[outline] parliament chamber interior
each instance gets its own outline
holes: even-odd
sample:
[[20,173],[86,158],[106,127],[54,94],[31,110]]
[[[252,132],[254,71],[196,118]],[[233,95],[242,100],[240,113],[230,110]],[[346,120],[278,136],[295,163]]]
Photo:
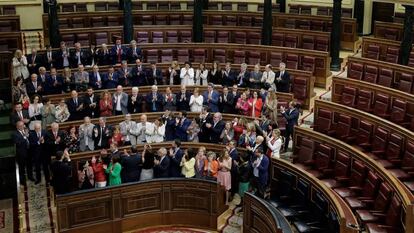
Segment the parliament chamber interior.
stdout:
[[414,60],[413,39],[414,1],[407,0],[80,0],[0,0],[0,233],[22,232],[41,233],[67,232],[126,233],[309,233],[414,233]]

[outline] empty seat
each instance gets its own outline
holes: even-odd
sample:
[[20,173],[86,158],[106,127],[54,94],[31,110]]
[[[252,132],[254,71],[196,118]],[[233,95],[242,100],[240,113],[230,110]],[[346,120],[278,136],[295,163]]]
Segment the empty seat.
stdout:
[[363,76],[363,72],[364,66],[362,64],[356,63],[350,63],[348,67],[347,73],[348,71],[347,77],[354,79],[361,80]]
[[385,61],[393,63],[398,63],[399,53],[399,48],[392,47],[388,47],[386,53]]
[[398,232],[402,230],[401,221],[401,211],[402,205],[400,199],[399,201],[397,197],[395,194],[391,201],[391,203],[387,210],[385,214],[381,215],[377,215],[375,216],[380,216],[378,220],[374,223],[370,223],[366,224],[366,229],[370,232]]
[[343,141],[347,142],[353,139],[354,138],[352,134],[351,136],[351,130],[352,118],[349,116],[342,114],[341,114],[337,123],[336,122],[335,133],[335,137]]
[[144,31],[146,32],[142,31],[144,32],[138,32],[136,33],[137,41],[138,44],[145,43],[149,43],[149,37],[148,32]]
[[219,31],[217,35],[217,43],[229,43],[229,32],[227,31]]
[[62,41],[65,41],[67,47],[72,47],[74,45],[75,41],[75,35],[71,34],[63,34],[65,35],[61,35]]
[[374,103],[373,114],[378,116],[382,118],[387,118],[389,117],[390,101],[390,97],[387,95],[383,94],[379,94],[377,93],[375,97]]
[[358,90],[354,87],[350,87],[346,86],[342,89],[342,93],[341,104],[346,106],[353,107],[354,107],[356,102]]
[[345,200],[349,206],[353,209],[360,209],[368,207],[369,204],[373,203],[374,200],[378,192],[379,186],[381,182],[380,178],[372,171],[369,171],[364,185],[361,190],[357,190],[356,196],[345,197]]
[[252,26],[252,17],[245,16],[241,16],[240,19],[240,23],[239,21],[240,26]]
[[286,18],[284,27],[287,28],[292,28],[292,29],[296,28],[296,20],[294,19],[287,19]]
[[143,10],[143,6],[142,2],[132,1],[132,9],[135,10]]
[[411,93],[413,84],[413,75],[405,73],[402,73],[400,77],[400,80],[398,88],[399,90],[404,92]]
[[72,3],[66,3],[62,4],[62,12],[74,12],[74,4]]
[[153,32],[152,33],[152,43],[164,43],[164,37],[163,32],[159,32],[155,31]]
[[317,15],[321,15],[328,16],[329,14],[329,8],[327,7],[318,6],[317,9]]
[[389,138],[388,142],[387,143],[387,147],[383,158],[376,161],[380,164],[385,168],[389,168],[394,167],[394,165],[391,161],[397,160],[401,160],[401,157],[403,150],[405,142],[404,138],[400,135],[395,133],[392,133]]
[[101,32],[99,33],[95,33],[95,43],[96,45],[100,45],[104,43],[107,44],[108,44],[109,40],[108,42],[108,36],[106,32]]
[[319,144],[316,148],[315,155],[313,160],[307,162],[307,166],[308,165],[312,167],[306,171],[310,173],[317,178],[322,178],[326,170],[330,169],[331,165],[331,162],[333,158],[334,149],[331,147],[323,144]]
[[157,10],[157,2],[147,2],[147,10]]
[[355,139],[355,145],[362,150],[365,148],[368,149],[369,144],[370,146],[371,139],[373,135],[374,129],[374,127],[372,123],[362,120],[359,123],[358,131],[357,131]]
[[247,36],[248,42],[248,44],[253,44],[260,45],[261,43],[261,34],[258,32],[248,32]]
[[95,11],[106,11],[107,9],[107,3],[105,2],[96,2],[95,5]]
[[300,145],[300,148],[296,155],[296,152],[293,157],[293,161],[297,167],[304,169],[309,161],[313,160],[313,157],[315,149],[315,144],[313,140],[306,138],[301,138],[300,142],[298,142],[298,145]]
[[205,49],[194,49],[193,54],[194,63],[195,62],[200,63],[204,63],[206,58],[205,53],[206,55]]
[[108,16],[107,19],[107,25],[110,26],[117,26],[121,25],[120,22],[120,18],[116,16]]
[[101,17],[92,17],[90,23],[91,26],[94,27],[101,27],[105,26],[105,22],[103,17],[99,16]]
[[406,114],[407,108],[407,102],[404,100],[399,99],[395,98],[392,103],[391,109],[390,120],[395,123],[406,127],[408,128],[410,124],[410,123]]
[[308,80],[309,79],[298,76],[295,76],[292,83],[292,90],[294,97],[300,104],[304,104],[308,96]]
[[311,23],[311,30],[316,31],[325,31],[325,22],[316,20],[312,20]]
[[194,8],[194,1],[187,1],[186,4],[187,2],[186,6],[187,4],[186,9],[189,10],[193,10]]
[[78,3],[74,6],[76,7],[76,12],[87,12],[87,8],[85,3]]
[[189,61],[189,53],[188,49],[181,49],[177,50],[177,60],[179,63],[183,63]]
[[173,50],[171,49],[165,49],[161,50],[161,62],[164,63],[171,62],[173,59]]
[[393,70],[386,68],[380,68],[379,73],[378,81],[377,84],[387,87],[391,87],[393,82],[393,78],[394,74],[393,75]]
[[231,11],[232,9],[232,3],[230,2],[222,2],[222,10],[226,10]]
[[213,25],[223,25],[223,19],[221,15],[213,15],[212,17],[211,15],[210,24]]
[[390,162],[396,167],[391,169],[387,169],[389,172],[399,179],[404,181],[408,180],[412,180],[414,177],[414,143],[412,142],[407,142],[402,159],[395,159],[391,161]]
[[176,10],[174,11],[178,10],[181,10],[181,3],[179,2],[170,2],[170,10],[173,10],[171,11]]
[[367,169],[365,165],[361,162],[357,160],[353,160],[351,167],[351,171],[349,179],[343,181],[344,187],[334,188],[334,190],[339,196],[343,198],[353,196],[355,196],[357,191],[355,190],[361,189],[364,185],[367,174]]
[[284,40],[284,34],[282,33],[272,33],[272,45],[275,46],[283,46]]
[[387,143],[389,139],[389,131],[381,127],[377,127],[373,136],[373,138],[370,144],[365,146],[369,152],[365,153],[370,157],[374,159],[377,159],[382,158],[386,150]]
[[183,43],[188,43],[192,42],[192,32],[190,31],[180,31],[180,42]]
[[300,10],[300,9],[299,5],[289,5],[289,13],[292,14],[299,14]]
[[315,70],[315,61],[316,61],[315,57],[309,56],[303,56],[301,60],[302,62],[302,70],[309,71],[311,71],[313,73]]
[[283,53],[281,52],[271,52],[270,55],[270,64],[273,66],[279,66],[279,65],[283,60]]
[[110,11],[114,11],[119,10],[119,3],[117,2],[108,2],[108,10]]
[[181,15],[170,15],[169,18],[169,24],[172,25],[181,25]]
[[218,10],[218,2],[208,2],[208,10]]
[[342,186],[343,184],[342,182],[349,179],[350,168],[351,164],[351,159],[349,155],[339,151],[336,157],[335,163],[332,169],[326,169],[324,175],[325,179],[322,180],[323,183],[330,188],[336,188]]
[[234,43],[241,44],[246,44],[247,39],[246,38],[246,33],[244,32],[234,32]]
[[284,41],[284,46],[287,47],[296,48],[298,43],[298,37],[295,35],[286,35]]
[[298,29],[307,30],[311,30],[311,24],[309,20],[298,20],[297,23],[297,27]]
[[164,10],[169,10],[170,8],[169,4],[171,3],[167,2],[158,2],[158,10],[162,10],[166,11]]
[[261,56],[260,52],[250,51],[248,51],[248,64],[252,65],[259,64],[260,64],[261,60]]
[[366,209],[356,210],[356,215],[362,222],[366,223],[377,222],[380,218],[379,219],[379,214],[383,214],[387,210],[390,199],[392,194],[392,190],[387,183],[383,182],[380,186],[380,188],[377,196],[375,200],[370,209]]
[[287,54],[286,57],[286,68],[291,69],[298,69],[299,59],[298,55],[294,54]]
[[155,15],[155,25],[167,25],[167,15]]
[[314,50],[315,46],[315,41],[313,36],[311,36],[303,35],[302,40],[302,48],[305,49]]
[[309,6],[303,5],[301,6],[300,7],[300,14],[304,14],[309,15],[311,14],[311,10],[312,6]]
[[247,11],[248,9],[248,4],[247,3],[243,3],[239,2],[237,6],[237,10],[240,11]]
[[236,26],[237,24],[237,18],[236,16],[228,15],[229,16],[225,16],[224,20],[225,22],[224,24],[228,26]]
[[147,50],[147,63],[151,63],[153,62],[158,63],[158,50],[156,49],[149,49],[151,50]]
[[263,23],[263,17],[253,17],[253,25],[251,26],[258,27],[262,27]]
[[372,83],[377,83],[378,72],[378,68],[375,66],[370,65],[366,65],[364,70],[364,74],[363,81],[364,81]]
[[154,24],[153,19],[154,18],[150,15],[143,15],[141,19],[141,24],[144,25],[152,25]]
[[341,14],[342,12],[342,17],[348,18],[352,18],[352,9],[350,8],[342,8],[341,11],[342,11]]
[[238,64],[245,63],[245,51],[241,50],[235,50],[234,52],[233,59],[233,63]]
[[[4,21],[0,22],[0,31],[3,32],[7,32],[12,31],[12,26],[11,28],[10,22],[7,22]],[[69,20],[66,18],[60,18],[58,19],[59,23],[59,27],[62,29],[70,28]]]
[[88,33],[79,33],[81,34],[77,34],[76,37],[76,41],[82,45],[87,45],[91,44],[90,41],[90,37]]
[[167,31],[166,34],[167,43],[178,43],[178,35],[177,31]]
[[318,132],[320,132],[327,135],[329,134],[333,134],[331,133],[335,131],[332,130],[332,122],[333,114],[331,111],[323,109],[319,109],[317,113],[317,117],[315,119],[314,126],[314,130]]
[[372,111],[372,107],[371,106],[373,102],[373,95],[372,91],[364,90],[359,90],[358,96],[357,97],[357,101],[356,108],[363,111],[370,112]]
[[219,61],[217,62],[224,63],[226,60],[226,51],[223,49],[213,49],[213,56],[214,60]]
[[71,24],[73,28],[81,28],[85,27],[85,23],[84,18],[72,18],[72,22]]
[[207,43],[215,43],[216,33],[215,31],[204,31],[204,42]]
[[374,45],[370,44],[369,46],[368,44],[367,50],[365,56],[366,57],[372,59],[379,60],[380,52],[380,47],[378,45]]

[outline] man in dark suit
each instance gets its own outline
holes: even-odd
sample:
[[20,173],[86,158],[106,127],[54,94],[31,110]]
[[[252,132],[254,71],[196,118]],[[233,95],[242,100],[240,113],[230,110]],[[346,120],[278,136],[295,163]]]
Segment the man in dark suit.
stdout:
[[190,120],[186,118],[187,114],[186,111],[181,111],[180,113],[179,111],[177,118],[176,116],[175,129],[176,138],[180,139],[181,141],[186,142],[187,140],[187,130],[191,123],[191,120]]
[[130,46],[127,50],[127,54],[126,54],[128,62],[129,63],[134,63],[137,59],[141,59],[141,48],[138,47],[136,42],[137,41],[133,40],[130,42]]
[[50,76],[49,76],[46,78],[45,91],[46,94],[61,94],[63,89],[63,79],[62,77],[57,75],[57,73],[56,68],[51,68],[50,72]]
[[94,144],[95,150],[108,148],[109,138],[113,137],[112,136],[112,132],[111,127],[106,125],[106,120],[104,117],[100,117],[99,120],[99,124],[94,127],[93,133],[92,137],[94,141]]
[[59,151],[63,151],[65,146],[64,143],[64,137],[65,135],[63,131],[59,130],[59,124],[55,122],[51,124],[51,128],[50,130],[46,132],[45,140],[46,146],[46,153],[48,157],[56,156],[56,152]]
[[282,92],[289,93],[290,91],[290,75],[285,69],[286,66],[285,63],[280,63],[279,67],[279,71],[277,72],[275,76],[275,80],[276,88],[277,92]]
[[128,112],[131,114],[137,113],[141,113],[143,111],[142,107],[144,100],[142,96],[142,95],[139,94],[139,90],[138,87],[132,87],[131,94],[128,98]]
[[190,93],[186,91],[186,87],[183,84],[181,87],[180,93],[177,93],[176,96],[176,110],[179,111],[190,111],[189,100],[190,102],[191,95]]
[[55,60],[56,60],[55,68],[62,69],[65,67],[69,67],[70,65],[70,53],[69,48],[67,48],[65,43],[63,40],[60,44],[60,49],[57,51],[56,52]]
[[46,152],[45,143],[46,131],[41,129],[41,124],[37,122],[34,126],[34,130],[30,131],[29,134],[30,149],[30,153],[35,164],[36,179],[35,184],[37,184],[41,182],[41,170],[43,169],[44,174],[46,183],[48,183],[50,179],[49,168],[51,161],[51,159]]
[[157,68],[157,67],[155,62],[151,62],[151,70],[150,68],[147,72],[147,77],[148,85],[163,85],[164,83],[161,69]]
[[165,141],[171,141],[175,140],[175,122],[176,124],[175,117],[174,119],[171,115],[171,112],[168,110],[166,110],[164,115],[162,117],[162,121],[163,119],[165,126],[166,124],[165,131]]
[[27,66],[29,70],[30,74],[37,73],[39,68],[42,66],[42,58],[38,53],[37,55],[37,50],[36,48],[32,48],[31,50],[31,54],[27,56],[27,61],[28,65]]
[[69,121],[74,120],[80,120],[84,118],[84,103],[83,99],[78,97],[78,95],[77,91],[73,90],[71,93],[71,98],[68,100],[66,102],[68,109],[68,110],[70,114]]
[[100,100],[99,96],[95,95],[92,87],[88,87],[87,92],[83,99],[83,103],[85,116],[89,116],[91,118],[95,118],[99,117],[100,113],[99,108],[99,100]]
[[126,49],[122,44],[122,42],[120,38],[118,38],[117,37],[115,47],[114,45],[111,49],[110,55],[111,54],[113,64],[118,64],[122,62],[122,61],[126,59]]
[[99,49],[97,54],[98,64],[101,66],[111,65],[113,64],[111,55],[110,51],[107,46],[106,44],[102,44],[101,48]]
[[28,140],[29,135],[27,130],[23,121],[18,121],[16,124],[16,131],[14,131],[12,135],[13,141],[16,147],[16,158],[19,168],[19,174],[20,182],[22,185],[26,185],[26,179],[25,174],[27,170],[27,172],[28,178],[33,181],[34,181],[31,163],[31,156],[30,158],[28,153],[29,145],[29,138]]
[[30,121],[30,118],[28,112],[22,108],[22,104],[18,103],[14,105],[14,110],[10,117],[10,120],[13,126],[16,126],[17,122],[21,121],[25,124],[27,125]]
[[119,68],[117,72],[118,74],[118,81],[119,85],[121,85],[125,87],[128,86],[130,86],[130,81],[132,77],[131,68],[129,68],[126,61],[122,61],[121,67]]
[[213,118],[212,114],[208,112],[208,107],[204,106],[202,109],[202,111],[199,118],[197,120],[198,125],[200,125],[200,131],[198,135],[199,137],[199,141],[202,142],[209,142],[210,139],[209,134],[209,128],[207,128],[207,125],[212,125],[213,123]]
[[184,151],[180,148],[181,144],[181,140],[177,139],[173,141],[172,146],[172,147],[169,152],[170,160],[170,177],[181,177],[183,176],[181,172],[181,166],[180,166],[182,158],[184,154]]
[[71,177],[72,171],[71,162],[69,154],[67,150],[63,151],[59,151],[56,156],[56,159],[51,166],[51,170],[53,175],[52,185],[53,185],[55,193],[58,194],[62,194],[70,192],[71,186]]
[[159,158],[154,160],[154,177],[157,178],[167,178],[169,177],[170,167],[170,159],[168,155],[167,154],[167,149],[163,147],[159,149],[157,153]]
[[115,88],[118,86],[119,80],[119,76],[117,72],[115,72],[114,67],[111,66],[108,70],[108,72],[103,75],[103,88],[106,89],[110,89]]
[[256,190],[255,195],[256,195],[261,198],[264,198],[264,194],[268,183],[268,177],[269,161],[268,157],[263,154],[263,149],[259,148],[254,153],[256,157],[252,163],[251,164],[253,172],[253,174],[252,187]]
[[299,115],[299,111],[296,107],[296,103],[293,101],[292,100],[289,104],[289,108],[287,109],[286,110],[284,106],[280,106],[280,110],[287,122],[285,132],[285,140],[284,151],[287,151],[289,144],[290,136],[292,136],[293,135],[294,127],[299,124],[298,123]]
[[95,90],[100,89],[103,87],[103,77],[101,73],[99,72],[99,68],[96,64],[95,66],[94,64],[92,72],[89,73],[89,86],[93,87]]
[[136,65],[131,69],[131,73],[130,84],[133,86],[144,86],[148,85],[147,74],[144,66],[142,63],[141,59],[136,59],[135,62]]
[[234,109],[241,95],[240,94],[238,91],[238,87],[235,83],[235,85],[233,85],[231,92],[231,93],[233,96],[233,109]]
[[234,113],[234,97],[232,93],[229,93],[228,87],[225,87],[224,86],[222,95],[220,97],[219,101],[222,111],[220,112],[225,113]]
[[46,81],[47,81],[50,75],[47,72],[46,68],[44,67],[40,67],[38,73],[39,73],[38,78],[40,78],[41,82],[46,85]]
[[152,112],[159,112],[163,110],[163,98],[162,94],[158,92],[158,87],[154,85],[153,84],[151,93],[148,93],[146,97],[146,101],[147,111]]
[[79,66],[78,65],[82,64],[82,65],[86,66],[88,62],[90,56],[88,52],[81,48],[81,44],[78,42],[74,44],[74,48],[71,52],[70,58],[71,66],[71,67],[75,68]]
[[49,45],[46,46],[46,51],[43,55],[41,59],[41,66],[46,67],[48,69],[52,68],[57,66],[56,61],[56,53],[54,52],[53,51],[51,46]]
[[207,105],[210,111],[213,112],[219,112],[219,108],[218,106],[219,100],[219,96],[220,96],[218,92],[214,90],[214,84],[210,83],[209,83],[207,91],[206,90],[203,94],[203,105]]
[[26,89],[27,93],[30,98],[34,95],[36,94],[41,95],[43,95],[43,87],[44,85],[40,78],[36,73],[32,73],[30,77],[30,81],[27,83],[26,84]]
[[247,65],[246,63],[242,63],[240,68],[240,72],[238,74],[236,78],[236,82],[239,87],[248,87],[249,85],[250,72],[247,69]]
[[207,123],[206,126],[209,130],[209,135],[211,144],[212,143],[218,143],[220,139],[220,136],[225,126],[225,122],[222,120],[222,116],[221,113],[217,112],[215,112],[213,118],[213,123]]
[[139,180],[141,172],[142,163],[143,165],[142,157],[138,152],[136,146],[131,146],[131,154],[126,153],[126,150],[122,156],[121,154],[121,164],[123,168],[122,171],[122,183],[135,182],[139,181]]
[[236,83],[236,79],[237,75],[235,74],[234,70],[231,69],[231,63],[229,62],[227,62],[225,66],[225,68],[222,72],[222,85],[228,87],[234,85]]

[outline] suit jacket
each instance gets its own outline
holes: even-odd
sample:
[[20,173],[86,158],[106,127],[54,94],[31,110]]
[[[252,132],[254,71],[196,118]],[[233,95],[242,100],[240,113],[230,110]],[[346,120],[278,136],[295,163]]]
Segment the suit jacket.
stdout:
[[218,104],[219,102],[219,93],[216,91],[214,89],[211,97],[212,97],[210,101],[208,99],[208,91],[205,91],[203,94],[203,99],[204,103],[203,104],[208,106],[210,110],[210,112],[219,112]]
[[[126,52],[126,56],[128,61],[128,63],[136,63],[134,62],[138,59],[141,59],[142,58],[141,53],[141,48],[137,47],[135,49],[131,47],[129,47]],[[134,54],[134,49],[136,54],[135,56]]]
[[51,169],[53,176],[52,184],[54,188],[56,194],[62,194],[70,192],[71,178],[71,174],[72,170],[71,163],[66,161],[63,161],[55,160],[51,166]]
[[133,86],[144,86],[149,85],[148,82],[146,69],[143,65],[139,66],[141,67],[135,66],[131,69],[131,73],[130,84]]
[[234,71],[234,70],[231,69],[228,73],[223,70],[222,73],[222,85],[225,86],[230,87],[234,85],[236,81],[237,75]]
[[175,151],[175,152],[170,159],[170,177],[182,177],[181,170],[181,166],[180,166],[182,158],[184,154],[183,150],[179,148]]
[[137,139],[136,135],[132,134],[132,132],[135,132],[137,128],[137,123],[134,121],[130,121],[128,125],[126,121],[124,121],[119,124],[120,126],[120,131],[126,142],[127,137],[132,145],[136,145],[137,143]]
[[135,182],[139,181],[142,165],[142,156],[138,154],[133,154],[129,156],[122,156],[121,163],[121,164],[123,168],[121,172],[121,175],[123,183],[134,182]]
[[209,131],[209,134],[211,143],[219,143],[220,139],[220,136],[225,126],[225,122],[222,120],[220,120],[214,127],[214,122],[213,122],[211,127]]
[[[55,139],[55,137],[52,131],[53,130],[48,130],[45,137],[46,149],[48,156],[55,156],[57,151],[63,151],[65,147],[64,140],[65,134],[63,131],[59,130],[57,133],[57,135]],[[60,141],[58,142],[55,140],[60,137]]]
[[[61,69],[64,68],[64,63],[63,52],[60,48],[59,50],[55,52],[55,62],[56,60],[55,64],[54,64],[57,69]],[[70,66],[71,57],[70,59],[70,52],[68,48],[66,48],[67,58]]]
[[146,97],[146,102],[147,110],[150,112],[159,112],[163,110],[163,98],[162,94],[161,94],[157,92],[157,98],[154,102],[153,99],[153,95],[152,93],[148,93]]
[[[26,84],[26,91],[29,97],[31,97],[35,94],[43,95],[44,90],[45,86],[40,77],[38,77],[37,80],[37,86],[35,87],[33,83],[34,82],[28,81]],[[40,85],[42,88],[42,90],[38,91],[37,89]]]
[[20,158],[25,158],[28,156],[29,142],[29,138],[25,135],[21,135],[23,134],[16,130],[15,130],[12,135],[13,143],[15,144],[16,148],[16,156]]
[[41,60],[41,66],[43,66],[48,70],[53,67],[57,67],[57,60],[56,62],[57,57],[55,56],[57,56],[56,52],[52,51],[51,56],[51,61],[49,62],[47,50],[45,53],[41,55],[40,62]]
[[112,89],[117,87],[119,82],[119,74],[116,72],[115,71],[112,75],[112,79],[109,73],[107,73],[103,74],[103,85],[104,89]]
[[220,102],[222,110],[222,113],[234,113],[234,97],[232,93],[230,91],[227,95],[227,97],[225,101],[224,94],[221,94],[221,100]]
[[[187,141],[187,130],[191,123],[191,120],[187,119],[181,120],[181,122],[178,124],[176,124],[176,131],[175,129],[176,138],[180,139],[183,142]],[[181,123],[182,121],[182,124],[179,124]]]
[[61,94],[63,89],[63,78],[60,76],[56,76],[56,86],[54,85],[55,81],[55,80],[52,76],[48,76],[46,77],[45,92],[47,94]]
[[[33,130],[29,132],[30,151],[30,152],[33,157],[34,160],[36,161],[40,161],[43,154],[44,157],[45,155],[41,152],[43,152],[45,143],[40,143],[40,139],[36,131]],[[46,137],[47,132],[45,130],[41,130],[41,135],[39,135],[45,139]]]
[[[128,100],[129,98],[127,93],[123,92],[121,94],[122,98],[121,99],[121,105],[120,103],[122,113],[125,114],[129,113],[128,112]],[[115,113],[117,104],[116,100],[117,102],[116,94],[115,93],[112,97],[113,107],[114,114]]]
[[246,70],[243,74],[238,74],[237,73],[236,82],[239,87],[245,87],[249,86],[249,84],[250,72]]
[[295,108],[291,111],[291,113],[289,109],[285,109],[287,110],[283,113],[282,114],[287,121],[286,128],[289,132],[293,132],[294,126],[298,125],[299,113],[299,111]]
[[122,68],[118,69],[117,74],[118,72],[118,84],[124,86],[130,86],[131,84],[130,82],[132,77],[131,68],[127,67],[126,70]]
[[154,177],[157,178],[167,178],[169,177],[170,167],[170,159],[167,154],[162,160],[160,164],[154,166]]
[[191,96],[192,95],[188,92],[185,93],[185,99],[181,100],[182,93],[180,92],[175,95],[176,97],[176,107],[177,111],[190,111],[190,107],[189,104]]
[[78,97],[77,99],[77,103],[76,104],[73,98],[68,99],[66,102],[68,109],[68,110],[70,114],[69,121],[74,120],[80,120],[84,118],[84,109],[78,110],[77,109],[80,105],[84,103],[84,101],[82,98]]
[[276,91],[281,92],[289,93],[290,91],[290,74],[286,71],[285,70],[281,78],[281,81],[277,81],[276,78],[280,77],[280,71],[278,71],[275,76]]
[[164,100],[164,111],[168,110],[171,111],[176,111],[176,96],[175,94],[171,94],[170,98],[167,99],[167,95],[165,95],[163,96]]
[[[21,120],[17,112],[15,111],[14,110],[10,117],[10,120],[13,126],[16,126],[16,123]],[[22,110],[22,113],[23,119],[30,119],[29,115],[27,110]]]
[[28,67],[30,74],[36,73],[37,75],[38,73],[38,69],[43,65],[42,58],[43,60],[42,55],[38,54],[37,54],[33,56],[33,54],[31,54],[26,56],[27,59]]
[[97,64],[100,66],[105,66],[113,64],[112,58],[109,49],[106,53],[102,50],[99,50],[97,54]]
[[147,72],[147,81],[148,81],[147,85],[164,85],[163,80],[162,72],[161,69],[157,68],[156,68],[155,72],[155,76],[154,77],[154,73],[153,69],[148,69]]
[[128,98],[128,112],[132,114],[137,113],[141,113],[143,111],[142,107],[144,99],[142,95],[138,94],[135,101],[132,100],[132,96],[131,94]]
[[163,117],[163,119],[165,126],[165,141],[171,141],[175,140],[175,118],[167,117],[169,118]]
[[89,124],[88,126],[85,124],[81,124],[79,127],[79,135],[80,147],[80,151],[86,151],[87,149],[91,151],[93,151],[95,147],[94,145],[93,134],[94,125],[93,124]]
[[[99,147],[99,142],[101,139],[101,143],[100,147],[103,148],[108,148],[109,146],[109,140],[112,136],[112,128],[109,126],[105,125],[105,126],[102,130],[102,134],[100,125],[95,125],[93,130],[94,130],[92,137],[94,141],[94,147],[97,148]],[[96,133],[95,131],[96,128]]]
[[268,178],[269,174],[268,175],[269,165],[269,158],[265,155],[263,155],[263,157],[260,163],[257,168],[259,171],[259,182],[264,186],[266,186],[268,182]]
[[[99,72],[96,74],[94,72],[90,72],[89,75],[89,85],[95,89],[101,89],[103,86],[103,74]],[[98,79],[98,73],[99,73],[100,80],[99,80]],[[100,84],[99,82],[97,81],[100,81]]]
[[[100,116],[99,103],[100,99],[98,95],[96,94],[93,95],[93,97],[91,97],[87,94],[86,94],[83,99],[84,109],[85,116],[88,116],[92,118],[96,118]],[[94,103],[95,105],[95,107],[89,106]]]
[[199,137],[199,141],[202,142],[209,142],[210,139],[209,134],[210,128],[209,130],[206,126],[207,123],[213,124],[213,118],[212,114],[209,113],[204,119],[198,118],[197,121],[198,125],[200,125],[200,131],[198,135]]
[[118,49],[116,45],[115,45],[111,48],[110,53],[112,60],[113,64],[120,63],[121,61],[126,59],[126,49],[125,47],[121,45],[121,53],[119,57],[120,59],[119,61],[117,51]]
[[78,59],[80,59],[80,63],[87,66],[90,55],[90,53],[89,52],[83,49],[81,49],[80,54],[80,58],[76,55],[76,51],[74,48],[71,52],[70,59],[71,67],[78,67]]

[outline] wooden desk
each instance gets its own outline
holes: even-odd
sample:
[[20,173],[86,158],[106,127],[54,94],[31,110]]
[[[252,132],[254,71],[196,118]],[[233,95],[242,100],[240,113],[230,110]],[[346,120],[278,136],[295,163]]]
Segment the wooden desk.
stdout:
[[64,195],[56,196],[58,232],[101,232],[116,233],[163,225],[183,226],[214,231],[217,231],[217,218],[225,209],[225,190],[215,182],[196,179],[154,179],[154,180],[139,182],[104,188],[78,192]]

